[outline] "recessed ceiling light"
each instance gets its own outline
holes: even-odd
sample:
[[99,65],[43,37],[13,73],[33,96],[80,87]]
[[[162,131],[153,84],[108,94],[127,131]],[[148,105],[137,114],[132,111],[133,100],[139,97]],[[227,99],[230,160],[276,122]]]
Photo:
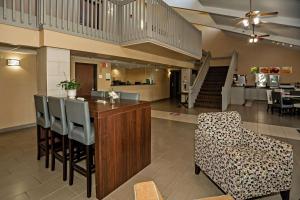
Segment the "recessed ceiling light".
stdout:
[[291,44],[288,46],[293,47],[293,45]]

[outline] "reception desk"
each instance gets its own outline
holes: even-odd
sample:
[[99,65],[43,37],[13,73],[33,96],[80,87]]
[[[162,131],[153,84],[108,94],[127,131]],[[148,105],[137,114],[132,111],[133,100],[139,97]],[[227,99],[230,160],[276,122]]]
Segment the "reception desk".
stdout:
[[169,98],[170,94],[169,91],[170,90],[169,87],[162,85],[158,84],[155,84],[151,85],[128,85],[112,86],[112,89],[115,91],[125,92],[134,93],[139,93],[140,95],[140,100],[145,101],[155,101],[163,99]]

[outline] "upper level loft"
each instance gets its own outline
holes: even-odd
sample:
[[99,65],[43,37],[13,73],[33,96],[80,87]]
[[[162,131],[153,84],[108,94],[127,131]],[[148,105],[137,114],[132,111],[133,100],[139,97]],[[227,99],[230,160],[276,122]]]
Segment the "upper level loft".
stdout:
[[202,55],[201,38],[202,40],[201,32],[182,17],[162,0],[0,0],[0,23],[6,24],[39,30],[45,29],[74,35],[95,40],[98,40],[152,53],[157,53],[168,56],[172,55],[177,58],[184,57],[185,60],[191,60],[200,59]]

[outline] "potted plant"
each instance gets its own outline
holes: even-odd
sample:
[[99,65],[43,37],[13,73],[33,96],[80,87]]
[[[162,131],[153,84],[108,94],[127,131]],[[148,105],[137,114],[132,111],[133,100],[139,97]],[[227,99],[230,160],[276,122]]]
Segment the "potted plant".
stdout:
[[74,99],[76,96],[76,92],[77,90],[80,86],[80,84],[74,80],[69,80],[71,81],[66,80],[65,81],[61,81],[58,85],[58,86],[63,88],[63,89],[67,91],[67,96],[70,98]]

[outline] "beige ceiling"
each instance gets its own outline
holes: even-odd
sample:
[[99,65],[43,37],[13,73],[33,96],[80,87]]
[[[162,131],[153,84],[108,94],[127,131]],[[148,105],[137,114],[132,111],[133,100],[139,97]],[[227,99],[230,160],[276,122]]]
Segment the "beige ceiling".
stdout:
[[[196,25],[202,25],[217,28],[226,31],[244,35],[251,35],[251,30],[243,28],[242,24],[238,25],[236,23],[233,19],[244,16],[249,9],[249,0],[163,0],[171,6],[180,14],[190,22]],[[263,18],[264,23],[257,27],[255,31],[259,34],[270,34],[271,36],[267,39],[270,42],[279,42],[296,46],[300,46],[300,0],[252,0],[253,4],[253,9],[266,12],[277,11],[280,13],[275,17]]]

